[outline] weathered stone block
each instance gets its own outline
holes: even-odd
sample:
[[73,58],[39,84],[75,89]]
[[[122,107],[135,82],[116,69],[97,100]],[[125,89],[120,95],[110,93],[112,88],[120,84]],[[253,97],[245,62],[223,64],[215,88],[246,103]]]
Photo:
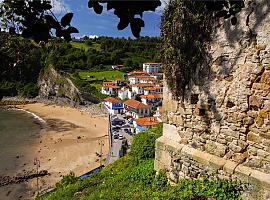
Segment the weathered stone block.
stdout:
[[223,169],[226,173],[230,174],[233,174],[235,169],[236,168],[238,164],[229,160],[228,159],[223,167]]
[[223,157],[225,155],[227,148],[225,145],[219,144],[219,143],[208,140],[207,139],[205,147],[207,152],[208,152],[217,156]]
[[211,159],[210,157],[209,163],[210,167],[216,170],[222,169],[226,162],[226,160],[222,158],[215,156],[211,156]]
[[251,108],[256,108],[256,109],[260,108],[262,104],[260,100],[257,96],[253,95],[249,97],[249,104]]
[[262,74],[261,79],[261,83],[267,84],[270,85],[270,72],[268,71],[266,71]]
[[172,125],[164,123],[163,128],[163,136],[171,140],[178,142],[180,142],[181,139],[177,132],[177,127],[174,125]]
[[250,178],[249,176],[250,176],[253,170],[250,168],[242,165],[238,165],[235,169],[235,172],[234,173],[238,179],[244,182],[248,183]]
[[260,134],[256,134],[253,132],[249,132],[247,135],[247,140],[250,141],[258,143],[261,143],[262,141],[260,136],[258,135]]
[[250,177],[252,178],[250,180],[254,179],[252,180],[256,179],[255,184],[259,182],[261,183],[261,185],[269,190],[270,190],[270,174],[266,174],[262,172],[255,170],[254,169],[251,173]]
[[209,164],[209,160],[210,160],[212,156],[209,154],[205,152],[199,151],[195,151],[192,158],[196,161],[202,164],[206,164],[207,165]]
[[241,152],[242,148],[241,147],[234,144],[235,143],[231,143],[230,142],[229,147],[233,152],[237,153]]
[[243,153],[237,153],[233,155],[232,160],[235,161],[235,162],[240,164],[245,162],[245,161],[248,157],[249,156],[247,151]]

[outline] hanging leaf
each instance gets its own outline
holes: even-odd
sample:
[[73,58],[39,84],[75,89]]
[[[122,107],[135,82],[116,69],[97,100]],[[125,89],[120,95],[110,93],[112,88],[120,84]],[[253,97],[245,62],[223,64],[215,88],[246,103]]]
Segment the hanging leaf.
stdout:
[[134,18],[134,22],[137,24],[139,25],[137,26],[144,27],[145,25],[145,24],[143,20],[139,18]]
[[93,1],[89,0],[88,3],[88,7],[91,8],[93,7],[94,3]]
[[119,29],[117,30],[122,30],[126,28],[129,24],[129,20],[125,17],[121,18],[120,17],[120,21],[117,27]]
[[139,38],[140,37],[141,27],[137,22],[136,24],[133,20],[130,24],[132,33],[133,33],[134,37]]
[[71,26],[69,27],[65,30],[69,33],[79,33],[78,29],[77,29],[74,27]]
[[49,27],[54,28],[56,28],[60,26],[60,24],[50,15],[45,15],[45,17],[46,21],[49,26]]
[[61,25],[64,27],[67,27],[65,26],[70,25],[70,23],[73,17],[73,13],[68,13],[63,17],[62,17],[61,21]]
[[103,10],[103,6],[101,6],[98,2],[94,2],[93,4],[93,8],[94,10],[97,14],[101,14]]

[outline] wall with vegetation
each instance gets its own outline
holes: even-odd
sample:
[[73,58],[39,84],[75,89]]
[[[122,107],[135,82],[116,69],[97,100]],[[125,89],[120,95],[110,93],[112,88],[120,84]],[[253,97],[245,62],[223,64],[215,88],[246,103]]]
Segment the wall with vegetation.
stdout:
[[[200,62],[196,69],[190,71],[195,74],[184,87],[177,88],[177,77],[166,77],[163,106],[165,111],[163,136],[156,142],[156,158],[155,165],[156,169],[166,169],[172,182],[177,182],[183,178],[191,177],[196,178],[206,174],[213,178],[237,179],[250,184],[250,194],[246,194],[245,199],[268,199],[270,192],[270,37],[270,1],[256,1],[246,1],[245,8],[237,15],[238,23],[233,27],[230,21],[222,19],[212,24],[214,30],[209,41],[202,46],[205,51],[204,62]],[[169,30],[165,22],[163,36],[167,46],[173,51],[175,46],[174,42],[177,26]],[[174,73],[180,70],[177,65],[178,60],[176,58],[164,64]],[[177,19],[177,7],[174,11],[165,13],[164,19]]]

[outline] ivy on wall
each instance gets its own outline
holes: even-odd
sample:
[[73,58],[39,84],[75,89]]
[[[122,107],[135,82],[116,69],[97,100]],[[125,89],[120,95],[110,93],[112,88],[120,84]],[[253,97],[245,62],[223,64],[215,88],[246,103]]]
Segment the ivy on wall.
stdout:
[[214,30],[214,24],[217,19],[222,18],[230,20],[232,25],[236,25],[237,21],[236,14],[244,7],[243,0],[235,1],[228,0],[226,1],[210,1],[206,2],[202,1],[178,0],[171,0],[164,12],[162,19],[161,29],[162,45],[161,55],[164,66],[164,72],[168,86],[175,98],[183,99],[190,83],[192,82],[196,83],[205,71],[205,67],[210,58],[207,48]]

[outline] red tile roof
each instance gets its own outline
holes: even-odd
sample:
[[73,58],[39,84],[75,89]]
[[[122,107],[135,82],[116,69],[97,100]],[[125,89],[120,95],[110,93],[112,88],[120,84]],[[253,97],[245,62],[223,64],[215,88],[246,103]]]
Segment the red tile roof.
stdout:
[[130,99],[126,101],[123,103],[127,106],[134,107],[132,108],[139,109],[148,109],[152,107],[147,105],[146,105],[141,102],[138,101],[133,99]]
[[112,97],[107,97],[109,98],[106,98],[103,100],[109,102],[114,103],[120,103],[121,101],[117,99]]
[[116,83],[112,81],[106,81],[108,82],[103,82],[103,85],[115,85]]
[[144,90],[156,90],[156,88],[154,87],[146,87],[148,88],[144,88]]
[[150,94],[146,95],[141,95],[141,98],[153,99],[156,98],[163,98],[163,95],[161,94]]
[[137,124],[137,125],[144,126],[152,126],[160,123],[162,123],[155,118],[153,117],[145,117],[147,118],[143,118],[135,119],[135,120]]
[[114,85],[110,85],[106,86],[103,86],[103,88],[110,88],[117,89],[121,88],[121,87]]
[[151,83],[139,83],[137,84],[133,84],[130,86],[134,87],[132,86],[137,87],[151,87],[155,86]]

